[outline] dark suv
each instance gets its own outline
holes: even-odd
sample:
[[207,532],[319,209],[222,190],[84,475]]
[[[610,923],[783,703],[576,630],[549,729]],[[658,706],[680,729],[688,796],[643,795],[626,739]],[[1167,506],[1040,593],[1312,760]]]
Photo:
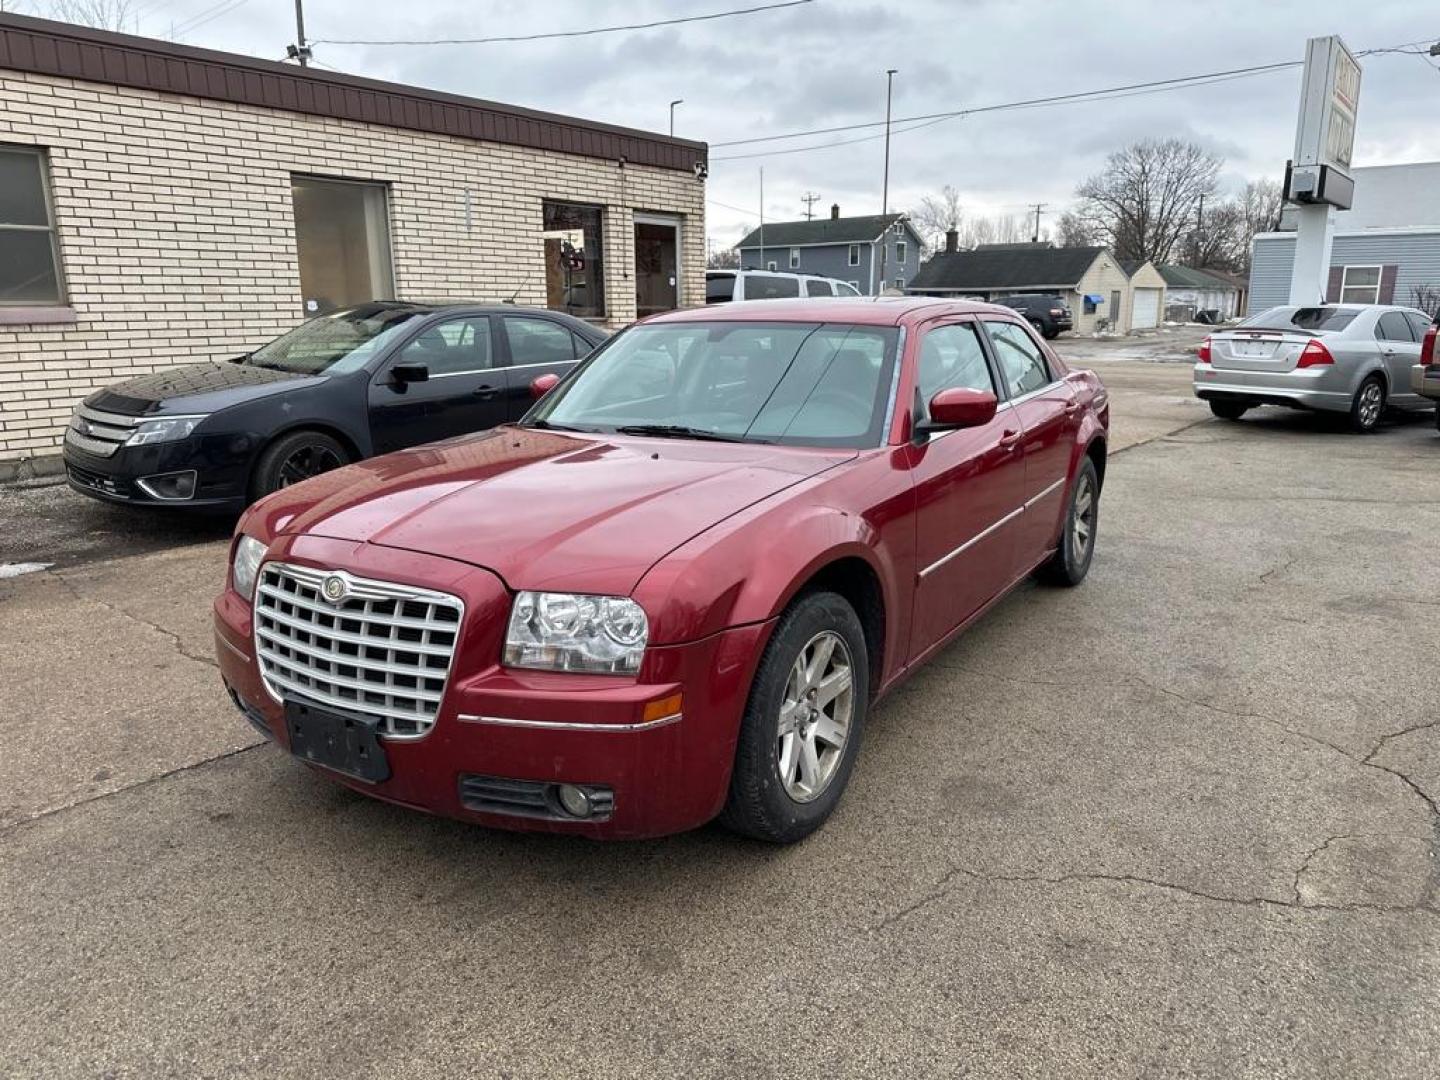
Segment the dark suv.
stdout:
[[1013,309],[1024,315],[1047,340],[1055,338],[1058,334],[1073,329],[1072,313],[1061,297],[1051,294],[1017,294],[998,298],[994,302]]

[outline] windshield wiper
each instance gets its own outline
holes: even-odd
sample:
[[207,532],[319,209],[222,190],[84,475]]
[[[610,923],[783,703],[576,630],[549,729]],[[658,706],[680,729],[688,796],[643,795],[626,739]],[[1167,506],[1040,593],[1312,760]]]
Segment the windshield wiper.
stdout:
[[765,440],[747,440],[742,436],[682,425],[664,424],[639,424],[621,426],[614,429],[620,434],[669,438],[688,438],[700,440],[731,442],[761,442]]
[[563,424],[553,423],[544,419],[537,419],[521,426],[532,429],[566,431],[584,433],[594,433],[595,429],[585,428]]

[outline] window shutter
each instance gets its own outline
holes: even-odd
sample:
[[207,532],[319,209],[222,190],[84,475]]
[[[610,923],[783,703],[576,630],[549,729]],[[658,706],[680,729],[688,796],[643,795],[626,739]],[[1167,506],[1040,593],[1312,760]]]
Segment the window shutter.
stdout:
[[1344,267],[1332,266],[1330,269],[1325,299],[1327,303],[1340,303]]
[[1394,300],[1394,294],[1398,270],[1398,266],[1394,264],[1382,265],[1378,302],[1382,304],[1392,304]]

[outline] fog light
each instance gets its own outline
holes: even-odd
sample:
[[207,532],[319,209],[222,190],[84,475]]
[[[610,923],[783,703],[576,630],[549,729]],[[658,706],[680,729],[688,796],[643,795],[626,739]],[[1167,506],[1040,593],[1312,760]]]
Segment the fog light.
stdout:
[[558,789],[558,799],[564,811],[573,817],[580,818],[587,818],[591,816],[594,808],[590,795],[582,788],[569,784],[561,784]]
[[171,501],[187,500],[193,497],[196,488],[197,474],[195,470],[177,472],[147,477],[137,480],[137,485],[150,496],[158,500]]

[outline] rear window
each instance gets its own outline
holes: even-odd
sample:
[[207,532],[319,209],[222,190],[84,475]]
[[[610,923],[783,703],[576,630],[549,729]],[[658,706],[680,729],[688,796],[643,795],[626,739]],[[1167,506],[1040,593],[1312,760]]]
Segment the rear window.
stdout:
[[790,298],[799,296],[799,278],[761,273],[747,275],[745,279],[745,300],[774,298]]
[[1240,329],[1267,329],[1287,332],[1300,331],[1319,333],[1335,332],[1346,329],[1359,313],[1355,310],[1320,306],[1292,308],[1288,307],[1275,308],[1251,317],[1237,325]]
[[706,281],[706,304],[728,302],[733,299],[735,274],[707,274]]

